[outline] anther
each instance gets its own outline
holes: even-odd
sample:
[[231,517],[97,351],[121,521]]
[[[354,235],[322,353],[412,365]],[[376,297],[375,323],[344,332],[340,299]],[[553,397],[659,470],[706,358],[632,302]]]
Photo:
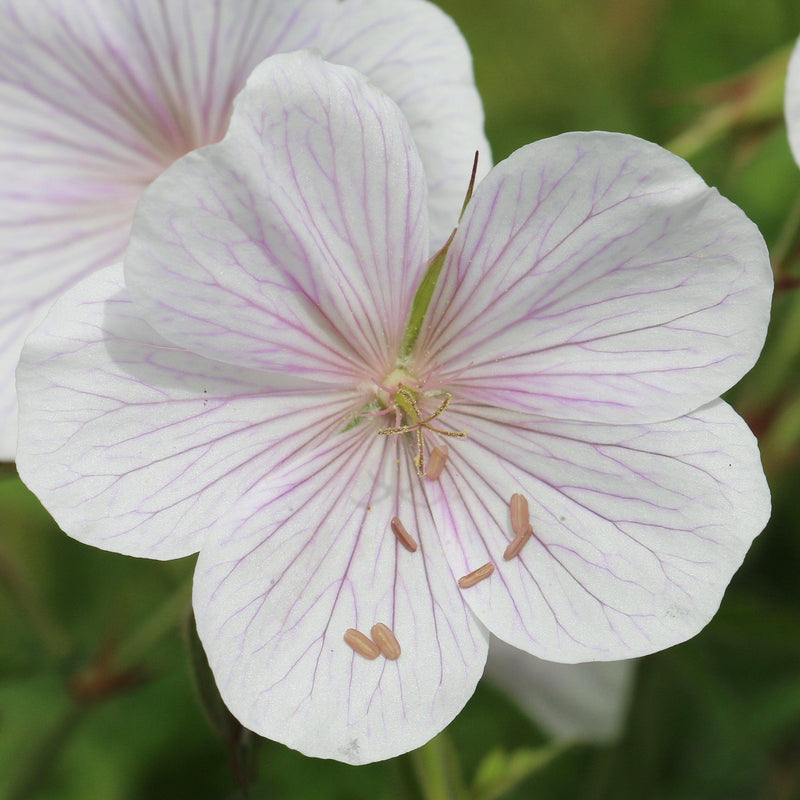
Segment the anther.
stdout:
[[372,627],[371,632],[372,639],[385,657],[390,660],[395,660],[401,655],[401,649],[399,643],[392,630],[382,623],[377,623]]
[[528,501],[522,494],[516,493],[511,495],[510,504],[511,525],[515,535],[519,536],[525,533],[530,523]]
[[343,637],[345,642],[358,654],[370,660],[374,660],[379,655],[381,651],[376,643],[374,642],[364,634],[356,629],[350,628],[345,633]]
[[532,526],[529,524],[524,532],[516,535],[514,539],[507,547],[504,553],[504,559],[508,561],[516,557],[530,538],[532,534]]
[[494,564],[488,561],[487,563],[470,573],[462,577],[458,581],[458,585],[463,589],[471,588],[473,586],[492,575],[495,569]]
[[444,445],[441,447],[434,447],[431,453],[427,468],[425,475],[429,480],[437,480],[440,476],[446,464],[448,457],[448,448]]
[[418,549],[418,544],[408,532],[398,517],[394,517],[391,521],[390,525],[393,532],[402,545],[410,552],[414,552]]

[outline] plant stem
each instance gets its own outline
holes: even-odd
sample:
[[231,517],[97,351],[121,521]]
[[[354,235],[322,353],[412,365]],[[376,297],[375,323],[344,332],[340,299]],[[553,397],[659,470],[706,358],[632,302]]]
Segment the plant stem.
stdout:
[[39,643],[52,659],[59,660],[65,656],[70,648],[69,639],[41,599],[35,589],[9,555],[0,551],[0,584],[23,617],[27,619],[31,629],[37,636]]
[[697,121],[667,144],[667,149],[684,158],[689,159],[724,135],[738,127],[759,125],[780,120],[783,112],[783,99],[786,70],[791,49],[791,45],[779,48],[742,74],[721,85],[717,104],[697,117]]
[[411,753],[411,760],[424,800],[467,800],[467,791],[464,787],[456,752],[446,732],[443,732],[423,746]]
[[168,633],[179,624],[182,617],[188,610],[191,598],[191,580],[181,583],[178,587],[156,611],[129,637],[117,648],[113,663],[117,671],[123,671],[136,666],[151,649]]
[[800,229],[800,194],[799,192],[782,226],[779,234],[771,251],[771,260],[776,282],[782,277],[788,265],[788,261],[795,245]]
[[69,739],[78,727],[88,712],[89,706],[69,703],[50,729],[21,763],[5,797],[5,800],[27,800],[37,795],[44,782],[52,771],[52,765]]

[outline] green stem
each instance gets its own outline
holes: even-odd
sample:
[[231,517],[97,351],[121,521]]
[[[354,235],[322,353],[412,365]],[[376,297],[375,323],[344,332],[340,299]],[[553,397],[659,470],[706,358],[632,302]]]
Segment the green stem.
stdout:
[[776,329],[770,338],[755,369],[748,378],[746,385],[737,396],[737,406],[747,417],[756,416],[772,406],[782,393],[793,374],[800,349],[800,301],[800,297],[793,296],[783,299],[792,301],[784,313],[778,317]]
[[666,149],[685,159],[690,159],[696,155],[735,126],[739,120],[740,114],[737,107],[726,104],[710,110],[701,116],[697,122],[666,144]]
[[787,266],[787,261],[792,251],[800,230],[800,194],[799,192],[784,222],[780,232],[771,251],[771,259],[776,280],[782,276]]
[[27,619],[31,629],[37,636],[39,643],[52,659],[59,660],[65,656],[70,648],[69,639],[32,586],[8,554],[0,552],[0,584],[19,611],[21,616]]
[[427,800],[466,800],[468,795],[463,782],[456,752],[446,732],[443,732],[417,750],[411,753],[411,760],[423,797]]
[[181,584],[153,614],[129,637],[120,645],[116,651],[113,663],[116,670],[121,672],[136,666],[151,649],[167,634],[177,626],[191,604],[191,579]]
[[36,796],[51,773],[55,761],[88,712],[90,706],[71,704],[66,707],[50,729],[27,755],[18,768],[15,778],[13,779],[5,796],[5,800],[27,800]]
[[780,120],[783,112],[783,102],[786,71],[792,45],[778,49],[743,73],[722,85],[718,94],[722,97],[717,104],[699,116],[694,124],[667,144],[667,149],[686,159],[691,158],[718,139],[738,127],[759,125]]

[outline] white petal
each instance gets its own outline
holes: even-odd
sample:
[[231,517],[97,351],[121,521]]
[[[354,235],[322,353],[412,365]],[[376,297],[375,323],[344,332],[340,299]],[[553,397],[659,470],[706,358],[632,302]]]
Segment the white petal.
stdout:
[[409,121],[428,179],[431,244],[434,251],[439,249],[455,227],[465,196],[475,152],[480,152],[478,180],[487,173],[492,163],[491,150],[483,132],[484,115],[481,101],[474,83],[471,55],[467,44],[451,19],[433,4],[419,0],[345,0],[332,22],[328,37],[319,48],[328,60],[357,68],[396,102]]
[[[460,710],[473,691],[485,663],[489,637],[463,603],[446,562],[419,489],[418,477],[404,460],[399,469],[395,447],[366,422],[324,446],[285,463],[221,522],[221,532],[203,546],[196,569],[194,599],[198,629],[224,702],[246,727],[312,756],[332,758],[356,764],[385,759],[420,746],[441,730]],[[372,626],[381,621],[393,630],[403,651],[397,660],[363,658],[342,641],[346,629],[355,628],[369,636]],[[390,528],[390,520],[397,514],[420,545],[415,553],[402,548]]]
[[309,47],[333,53],[345,64],[348,58],[404,106],[432,180],[431,207],[440,230],[452,226],[466,175],[462,153],[480,146],[486,167],[491,157],[482,137],[482,110],[472,82],[468,49],[453,23],[432,5],[414,0],[370,4],[318,0],[137,0],[4,0],[0,22],[0,109],[0,267],[8,280],[0,301],[0,459],[13,459],[16,436],[16,400],[12,378],[24,337],[39,323],[53,300],[83,276],[122,258],[136,201],[145,187],[174,159],[196,147],[220,140],[227,128],[232,102],[253,68],[269,55]]
[[[470,434],[450,448],[450,459],[442,479],[425,487],[454,574],[466,574],[489,560],[496,564],[494,575],[462,593],[476,615],[498,638],[547,660],[569,662],[622,659],[652,653],[695,635],[716,612],[727,584],[769,516],[770,501],[755,439],[743,421],[723,401],[716,402],[670,422],[624,426],[558,422],[480,408],[473,414],[461,409],[448,410],[448,423]],[[502,555],[512,538],[508,501],[517,491],[528,498],[533,535],[517,557],[507,562]]]
[[304,442],[331,424],[340,427],[354,398],[326,391],[276,392],[275,377],[206,360],[169,344],[144,323],[124,289],[121,265],[97,272],[65,294],[26,343],[17,376],[22,420],[17,465],[20,475],[68,535],[98,547],[132,555],[163,559],[179,557],[197,551],[208,529],[235,498],[267,473],[281,453],[300,445],[279,429],[294,420]]
[[789,62],[785,91],[785,114],[789,143],[796,162],[800,165],[800,39],[793,49]]
[[558,739],[584,741],[605,741],[615,738],[621,733],[632,690],[635,660],[565,664],[542,660],[515,648],[494,637],[491,641],[485,676],[491,682],[500,687],[549,734]]
[[119,261],[126,247],[135,205],[143,188],[173,160],[194,147],[219,140],[227,127],[232,101],[254,66],[274,51],[305,46],[328,32],[324,19],[338,5],[330,0],[199,0],[190,4],[182,0],[3,0],[0,22],[0,268],[4,276],[0,304],[0,459],[13,459],[16,439],[16,403],[13,374],[25,336],[40,322],[53,300],[88,273]]
[[444,380],[452,375],[453,395],[554,418],[606,422],[645,422],[675,418],[717,397],[752,367],[762,347],[769,317],[773,273],[761,234],[738,208],[707,186],[685,161],[652,144],[623,134],[577,133],[561,135],[523,148],[493,170],[476,191],[453,243],[418,347]]
[[425,178],[408,126],[394,103],[354,71],[327,63],[307,52],[269,58],[254,72],[238,100],[225,141],[182,158],[150,186],[139,205],[125,262],[126,284],[151,324],[169,339],[203,355],[250,367],[290,371],[332,383],[387,374],[394,366],[415,291],[425,265],[428,243]]

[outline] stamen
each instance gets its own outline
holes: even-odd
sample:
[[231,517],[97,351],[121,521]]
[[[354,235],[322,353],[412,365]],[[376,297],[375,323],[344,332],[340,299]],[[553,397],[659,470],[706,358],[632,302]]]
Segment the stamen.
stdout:
[[514,532],[517,536],[524,534],[530,523],[528,501],[522,494],[516,493],[511,495],[510,504],[511,525]]
[[364,634],[356,629],[350,628],[345,633],[343,637],[345,642],[358,654],[370,660],[374,660],[381,652],[378,646]]
[[371,632],[372,639],[386,658],[390,660],[395,660],[401,655],[401,649],[399,643],[392,630],[382,623],[377,623],[372,627]]
[[437,428],[430,426],[424,426],[429,430],[434,433],[444,436],[455,438],[464,438],[469,434],[465,431],[448,431]]
[[433,447],[425,475],[429,480],[436,480],[440,477],[448,458],[448,448],[444,445],[441,447]]
[[491,576],[495,569],[494,564],[488,561],[487,563],[470,573],[462,577],[458,581],[458,585],[463,589],[471,588],[472,587],[481,581]]
[[445,411],[452,399],[452,395],[448,392],[446,392],[443,401],[438,408],[432,415],[425,419],[421,420],[419,424],[426,424],[432,421],[442,414]]
[[394,517],[391,521],[390,525],[393,532],[402,545],[410,552],[414,552],[418,549],[418,544],[408,532],[398,517]]
[[425,473],[425,457],[424,444],[423,429],[421,425],[416,427],[417,443],[417,455],[414,459],[418,476],[423,477]]
[[504,559],[508,561],[516,557],[532,535],[532,526],[529,524],[524,532],[516,535],[515,539],[508,545],[504,553]]

